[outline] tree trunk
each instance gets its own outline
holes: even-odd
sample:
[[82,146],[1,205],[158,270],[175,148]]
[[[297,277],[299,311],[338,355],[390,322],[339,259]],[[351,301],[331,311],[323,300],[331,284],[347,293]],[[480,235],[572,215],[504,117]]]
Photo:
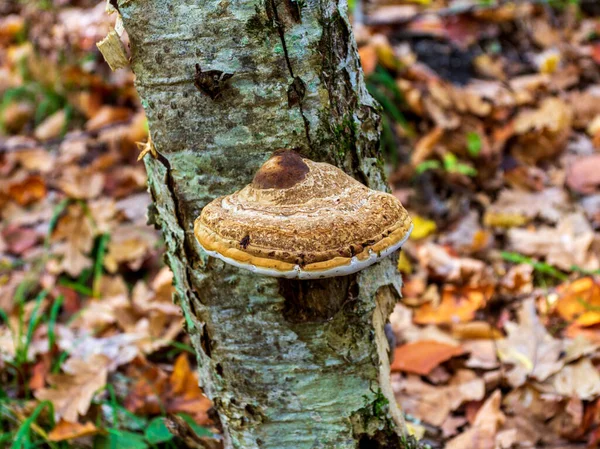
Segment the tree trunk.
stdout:
[[404,448],[402,416],[393,397],[389,380],[388,347],[383,327],[397,297],[401,281],[390,258],[355,275],[316,281],[290,281],[258,276],[208,257],[194,240],[193,223],[203,206],[219,195],[229,194],[250,182],[256,169],[278,148],[296,149],[311,159],[335,164],[371,188],[386,189],[379,149],[379,119],[376,105],[366,91],[344,0],[118,0],[118,7],[131,41],[132,65],[158,157],[145,156],[149,187],[153,200],[149,220],[162,228],[168,251],[166,258],[175,275],[176,299],[183,309],[189,333],[197,353],[201,385],[221,416],[226,448],[262,449],[357,448]]

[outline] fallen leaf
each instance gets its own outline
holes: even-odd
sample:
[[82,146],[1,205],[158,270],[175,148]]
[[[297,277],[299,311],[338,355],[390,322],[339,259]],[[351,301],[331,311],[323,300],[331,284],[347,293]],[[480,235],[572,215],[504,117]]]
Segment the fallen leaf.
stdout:
[[48,435],[48,440],[56,442],[63,441],[97,434],[101,431],[90,421],[86,421],[84,425],[77,422],[69,422],[61,419]]
[[580,335],[571,340],[567,339],[565,343],[565,347],[564,352],[565,354],[564,359],[566,363],[572,362],[577,360],[583,357],[589,356],[599,349],[600,344],[589,340],[582,335]]
[[23,150],[15,153],[14,156],[15,160],[19,162],[27,171],[37,171],[43,173],[48,173],[55,167],[55,157],[53,153],[44,148],[35,148],[30,150]]
[[69,197],[77,199],[90,199],[95,198],[101,193],[104,186],[105,180],[103,173],[88,169],[82,169],[77,166],[69,166],[61,173],[61,177],[58,182],[58,185]]
[[444,135],[444,129],[440,127],[436,127],[427,134],[420,138],[411,154],[411,164],[416,167],[421,163],[430,158],[433,153],[436,146]]
[[177,305],[173,303],[173,297],[174,289],[172,283],[173,279],[173,275],[171,271],[168,267],[164,267],[156,276],[153,281],[151,291],[143,282],[138,282],[134,287],[132,294],[132,302],[138,311],[145,313],[152,311],[158,311],[167,315],[172,315],[181,316],[181,308]]
[[360,60],[364,74],[368,76],[370,74],[374,72],[377,64],[377,52],[375,46],[371,43],[361,46],[358,51]]
[[532,293],[534,288],[533,283],[533,277],[534,269],[532,265],[527,263],[521,263],[516,265],[511,266],[506,274],[500,279],[499,288],[500,292],[511,295],[522,295]]
[[100,108],[87,122],[85,126],[88,131],[96,131],[104,127],[119,122],[127,121],[131,115],[131,109],[122,107],[117,107],[105,105]]
[[34,136],[39,140],[48,140],[57,137],[65,130],[67,122],[67,117],[66,110],[62,109],[53,114],[48,117],[37,126],[34,132]]
[[419,240],[424,238],[430,235],[436,231],[437,227],[434,221],[426,219],[416,214],[410,214],[413,221],[413,230],[410,236],[411,239],[415,240]]
[[87,361],[71,358],[62,366],[66,374],[54,374],[49,376],[48,380],[52,387],[38,390],[35,395],[38,400],[47,400],[52,401],[56,420],[60,418],[73,423],[78,421],[78,416],[86,414],[96,391],[105,386],[107,379],[107,371],[108,358],[102,355],[96,355]]
[[552,385],[558,394],[568,397],[576,397],[583,400],[591,400],[597,398],[600,394],[600,374],[588,358],[584,358],[579,361],[565,366],[561,370],[548,380]]
[[55,244],[55,253],[64,255],[61,264],[61,268],[69,274],[74,277],[78,276],[83,269],[90,267],[92,263],[88,255],[93,246],[95,234],[94,227],[82,206],[78,204],[74,204],[68,207],[66,216],[61,217],[53,234],[52,239]]
[[128,363],[140,354],[139,344],[148,337],[144,334],[118,333],[109,337],[99,338],[88,336],[73,341],[68,344],[62,343],[60,348],[69,352],[74,359],[90,363],[100,357],[101,357],[108,372],[112,372],[120,366]]
[[600,323],[600,284],[594,277],[584,277],[575,281],[561,285],[557,290],[559,297],[554,306],[557,313],[564,319],[569,322],[573,322],[581,326],[590,326]]
[[192,372],[186,354],[182,353],[175,362],[173,372],[170,377],[158,367],[138,358],[128,368],[128,376],[135,380],[125,400],[125,407],[133,413],[149,415],[158,414],[164,411],[170,413],[185,412],[192,416],[198,424],[205,424],[209,422],[207,411],[211,406],[211,402],[202,392],[198,385],[198,379],[196,374]]
[[502,362],[512,364],[512,369],[508,370],[506,376],[510,384],[514,387],[518,387],[524,384],[528,377],[543,381],[561,369],[564,363],[560,359],[563,348],[562,342],[552,337],[541,323],[536,313],[534,299],[526,299],[518,313],[519,323],[507,322],[505,326],[507,338],[497,341],[498,354]]
[[539,109],[527,109],[520,112],[514,120],[514,128],[517,135],[517,140],[512,147],[512,151],[516,158],[526,163],[534,164],[541,160],[556,156],[563,150],[571,132],[572,116],[571,107],[561,99],[553,97],[546,97],[540,104]]
[[472,211],[461,219],[457,226],[453,230],[446,234],[439,237],[439,244],[448,245],[461,255],[467,255],[484,250],[493,242],[493,237],[490,232],[481,228],[480,224],[479,213]]
[[404,251],[400,251],[399,253],[397,266],[397,270],[402,273],[408,275],[412,274],[413,269],[412,264],[410,260]]
[[491,295],[493,289],[486,287],[482,288],[470,287],[457,287],[450,285],[446,285],[443,290],[441,303],[438,305],[427,303],[418,308],[415,312],[414,317],[414,322],[418,324],[448,324],[471,321],[474,317],[477,310],[484,306]]
[[393,385],[397,400],[402,406],[405,412],[435,426],[440,426],[448,417],[451,412],[457,409],[465,402],[482,400],[485,394],[485,384],[482,378],[478,377],[472,370],[458,370],[447,386],[436,386],[423,382],[418,375],[410,375]]
[[470,354],[465,364],[468,368],[477,369],[494,369],[498,367],[497,346],[493,340],[470,340],[462,343],[464,351]]
[[545,257],[547,263],[565,270],[571,270],[573,266],[591,270],[597,269],[599,265],[598,257],[590,249],[595,237],[592,229],[586,217],[580,212],[563,216],[555,228],[544,226],[534,229],[509,229],[508,234],[508,245],[511,250],[529,256]]
[[600,186],[600,155],[596,154],[590,156],[580,157],[570,164],[567,170],[566,183],[568,187],[578,193],[587,194],[594,193]]
[[29,228],[17,227],[10,225],[3,229],[1,235],[4,241],[5,249],[14,254],[21,255],[31,248],[33,248],[40,239],[40,237],[36,231]]
[[463,426],[467,423],[467,418],[460,416],[449,416],[443,423],[440,427],[442,431],[443,438],[448,438],[457,434],[459,428]]
[[463,340],[486,339],[498,339],[502,337],[502,333],[487,322],[483,321],[471,321],[473,322],[461,323],[456,323],[452,325],[452,333],[453,337]]
[[127,263],[132,270],[139,270],[144,259],[157,242],[157,234],[146,226],[138,225],[123,224],[115,229],[111,235],[111,239],[108,248],[104,261],[105,266],[109,272],[114,273],[117,269],[119,264],[123,263]]
[[492,282],[493,277],[489,269],[483,261],[471,258],[461,257],[456,257],[450,254],[446,248],[431,242],[428,242],[419,246],[417,250],[417,257],[421,266],[429,271],[434,275],[442,279],[447,282],[451,282],[463,285],[471,285],[475,286],[488,285]]
[[425,375],[429,374],[435,367],[455,356],[461,355],[464,351],[461,347],[430,340],[423,340],[398,346],[394,352],[394,360],[391,366],[391,371],[402,371],[416,374]]
[[2,122],[4,129],[15,134],[20,133],[25,125],[33,118],[35,111],[34,105],[27,101],[19,101],[17,102],[12,102],[1,111],[0,120]]
[[502,396],[499,390],[495,390],[492,394],[481,407],[477,413],[474,423],[468,430],[449,441],[444,448],[449,449],[462,449],[466,448],[489,449],[494,449],[496,446],[496,437],[499,429],[505,419],[504,415],[500,409],[501,400]]
[[30,176],[19,182],[11,184],[8,189],[8,194],[21,205],[25,206],[40,200],[46,196],[47,190],[44,180],[40,176],[34,175],[36,176]]
[[502,190],[498,198],[486,211],[484,218],[484,223],[488,226],[510,227],[515,226],[520,226],[538,217],[552,223],[558,222],[565,212],[569,203],[568,196],[564,190],[557,188],[551,188],[538,192],[525,192],[517,190]]
[[16,37],[22,31],[25,26],[25,19],[17,14],[6,14],[0,21],[0,41],[7,41],[12,39]]

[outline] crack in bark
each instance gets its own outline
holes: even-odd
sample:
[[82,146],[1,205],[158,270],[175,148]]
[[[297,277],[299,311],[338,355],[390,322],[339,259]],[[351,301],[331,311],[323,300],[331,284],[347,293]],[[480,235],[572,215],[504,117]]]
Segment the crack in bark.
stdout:
[[180,227],[183,231],[183,240],[181,243],[183,254],[181,255],[185,258],[186,264],[185,271],[186,281],[188,285],[186,291],[191,292],[192,296],[201,303],[203,302],[200,299],[195,293],[193,287],[194,284],[191,277],[189,263],[195,258],[190,253],[187,243],[187,234],[184,217],[182,215],[182,209],[180,205],[179,199],[175,192],[175,182],[172,175],[172,168],[168,159],[158,151],[156,151],[157,156],[156,159],[165,167],[166,175],[166,186],[174,205],[174,210],[177,222]]
[[287,67],[293,81],[290,87],[295,91],[298,98],[299,98],[298,105],[303,122],[308,145],[311,150],[313,149],[310,134],[310,123],[304,113],[303,106],[303,98],[304,94],[299,91],[296,85],[295,79],[297,78],[302,81],[300,77],[295,76],[289,56],[289,54],[285,38],[285,30],[278,13],[276,0],[267,0],[270,1],[270,6],[272,10],[273,18],[278,31],[279,36],[282,46]]

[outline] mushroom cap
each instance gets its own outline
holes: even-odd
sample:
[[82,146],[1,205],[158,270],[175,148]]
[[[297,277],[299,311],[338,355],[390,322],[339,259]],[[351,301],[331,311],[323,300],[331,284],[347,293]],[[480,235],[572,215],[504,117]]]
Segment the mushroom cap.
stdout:
[[408,237],[412,229],[411,219],[399,200],[390,194],[369,189],[336,167],[326,163],[313,162],[290,150],[279,150],[257,172],[251,184],[232,194],[217,198],[207,205],[196,220],[194,230],[197,240],[207,253],[228,263],[264,275],[289,278],[311,279],[345,275],[361,270],[398,249]]

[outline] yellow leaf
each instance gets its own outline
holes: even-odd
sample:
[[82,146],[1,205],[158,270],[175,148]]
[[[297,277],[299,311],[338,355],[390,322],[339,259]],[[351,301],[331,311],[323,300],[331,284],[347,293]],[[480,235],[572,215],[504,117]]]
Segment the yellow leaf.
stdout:
[[412,218],[414,227],[410,238],[414,240],[419,240],[424,238],[430,235],[436,231],[437,227],[434,221],[424,218],[418,215],[413,215]]
[[546,74],[551,74],[555,72],[560,62],[561,58],[559,53],[554,52],[546,55],[541,59],[539,69],[541,73]]
[[426,430],[424,426],[414,423],[406,422],[406,426],[409,434],[412,435],[418,440],[422,439],[425,434]]
[[413,270],[412,265],[405,252],[401,250],[399,257],[397,267],[398,271],[399,271],[406,274],[412,274]]
[[523,215],[515,213],[487,212],[485,213],[484,220],[484,224],[489,227],[497,227],[508,228],[521,226],[529,222],[531,220],[529,218]]

